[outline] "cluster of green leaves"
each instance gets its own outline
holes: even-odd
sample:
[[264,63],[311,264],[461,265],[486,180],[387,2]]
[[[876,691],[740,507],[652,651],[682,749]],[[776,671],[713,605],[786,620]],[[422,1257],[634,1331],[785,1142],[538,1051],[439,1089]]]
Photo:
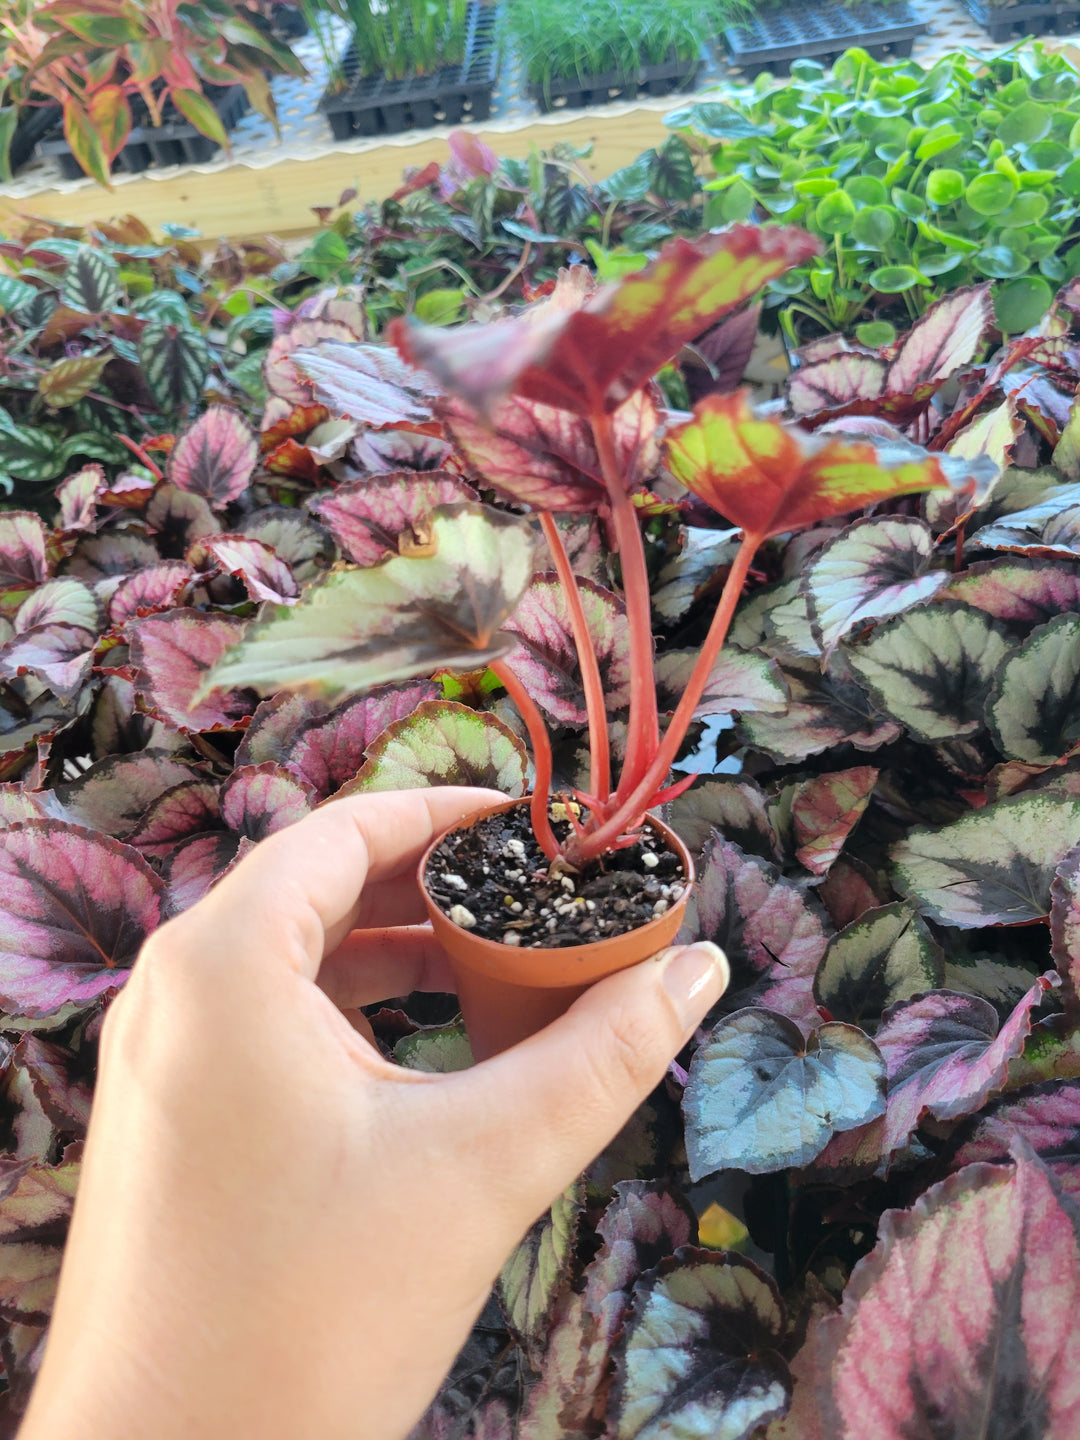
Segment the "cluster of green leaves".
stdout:
[[1056,285],[1080,271],[1080,161],[1080,77],[1064,57],[1035,43],[978,62],[961,53],[947,55],[928,71],[914,62],[884,63],[857,49],[847,52],[828,73],[812,60],[794,63],[790,79],[776,86],[768,76],[726,103],[702,102],[679,111],[668,121],[709,145],[716,173],[705,215],[709,225],[755,216],[803,225],[828,246],[816,261],[774,285],[769,304],[780,309],[789,332],[848,330],[857,323],[905,322],[944,292],[986,277],[994,280],[998,321],[1009,334],[1025,331],[1046,311]]
[[314,30],[320,31],[323,17],[328,8],[352,26],[352,44],[360,76],[383,75],[392,80],[431,74],[445,66],[460,65],[465,57],[469,0],[333,0],[330,5],[305,0],[303,8]]

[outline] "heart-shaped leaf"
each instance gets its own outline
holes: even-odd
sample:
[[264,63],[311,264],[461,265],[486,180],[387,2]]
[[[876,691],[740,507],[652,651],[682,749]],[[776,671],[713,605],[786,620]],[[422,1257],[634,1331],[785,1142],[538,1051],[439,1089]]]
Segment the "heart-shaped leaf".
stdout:
[[195,541],[218,533],[221,527],[204,496],[183,491],[168,483],[158,486],[146,509],[145,518],[147,523],[157,534],[157,551],[153,557],[154,563],[162,558],[182,559]]
[[183,732],[241,729],[254,707],[254,701],[235,691],[210,690],[204,680],[220,659],[234,647],[243,632],[243,623],[231,617],[189,609],[179,609],[135,621],[130,627],[130,660],[135,672],[135,689],[147,707],[167,723]]
[[259,454],[258,439],[238,412],[222,405],[211,405],[179,437],[168,459],[167,479],[180,490],[202,496],[213,506],[221,507],[237,499],[248,488]]
[[[317,352],[313,348],[327,341],[344,342],[336,347],[336,353],[345,352],[351,356],[356,350],[371,351],[374,347],[355,345],[356,338],[350,326],[342,322],[314,319],[303,319],[295,322],[272,342],[267,352],[263,367],[263,379],[272,395],[281,397],[293,406],[311,406],[315,395],[315,385],[297,366],[292,356],[302,350],[309,357]],[[346,407],[327,406],[334,414],[348,415]]]
[[887,1007],[944,984],[945,965],[943,952],[912,905],[900,902],[869,910],[844,928],[830,943],[814,980],[814,996],[819,1005],[833,1018],[860,1026],[877,1020]]
[[153,543],[146,535],[130,531],[122,531],[87,537],[80,540],[67,566],[67,573],[91,585],[127,575],[158,563],[160,557]]
[[[547,573],[536,575],[504,628],[521,640],[506,662],[542,710],[560,724],[583,727],[587,719],[580,668],[562,585],[555,574]],[[578,587],[592,643],[599,664],[604,696],[609,711],[629,705],[630,691],[629,635],[624,605],[614,593],[580,577]]]
[[109,601],[109,619],[113,625],[119,627],[141,615],[174,608],[182,601],[183,595],[194,578],[194,572],[185,561],[166,561],[137,571],[120,582]]
[[987,720],[996,745],[1006,756],[1026,761],[1050,764],[1080,741],[1080,614],[1059,614],[1044,625],[1037,627],[1001,667],[986,705]]
[[794,1022],[765,1008],[744,1009],[722,1019],[693,1056],[683,1100],[688,1161],[693,1181],[722,1169],[735,1168],[758,1174],[807,1164],[823,1150],[832,1135],[866,1124],[885,1112],[885,1063],[873,1041],[853,1025],[826,1022],[805,1039]]
[[36,626],[18,635],[0,647],[0,677],[11,678],[26,674],[34,675],[58,697],[69,700],[79,694],[89,674],[98,635],[79,626],[61,623],[50,623]]
[[429,787],[433,785],[469,785],[497,789],[512,797],[524,796],[526,788],[527,758],[524,745],[510,729],[493,714],[476,711],[454,702],[424,701],[406,717],[391,724],[367,749],[367,760],[354,779],[340,791],[339,795]]
[[61,577],[47,581],[31,594],[19,609],[15,617],[15,632],[20,635],[38,626],[58,624],[78,627],[96,635],[102,624],[102,611],[98,599],[86,585],[72,577]]
[[[345,702],[319,717],[308,719],[281,729],[282,743],[274,754],[258,752],[262,759],[276,759],[298,774],[323,798],[327,798],[356,776],[364,762],[365,752],[390,725],[412,714],[421,703],[438,699],[439,689],[426,680],[402,686],[388,687]],[[245,738],[245,755],[252,754],[265,742],[267,721],[260,722],[261,705]],[[238,763],[250,763],[238,754]],[[251,733],[260,725],[258,737]]]
[[174,786],[203,778],[198,768],[178,760],[163,750],[148,749],[132,755],[109,756],[95,763],[76,780],[56,785],[51,792],[51,806],[58,807],[59,817],[117,838],[125,838],[156,799]]
[[938,301],[915,324],[901,342],[890,365],[886,388],[892,393],[911,393],[923,382],[946,379],[976,359],[985,336],[994,322],[990,284],[984,284],[958,290]]
[[236,768],[222,787],[220,795],[221,816],[227,827],[254,844],[303,818],[315,805],[314,789],[296,775],[273,762],[265,762],[256,766],[241,766]]
[[238,859],[251,848],[252,842],[231,831],[219,831],[197,835],[180,843],[167,858],[162,871],[167,885],[170,911],[177,914],[200,901]]
[[777,838],[768,815],[765,794],[753,779],[718,777],[700,782],[671,802],[666,809],[667,822],[680,836],[694,855],[700,855],[714,830],[744,853],[772,861],[780,858]]
[[241,532],[271,547],[277,556],[288,565],[299,583],[308,583],[322,573],[334,557],[333,542],[325,530],[302,514],[284,507],[268,506],[253,513],[241,525]]
[[256,765],[268,760],[284,763],[293,745],[299,741],[306,725],[323,719],[332,713],[328,703],[309,694],[281,692],[259,703],[255,710],[250,724],[243,734],[235,757],[237,765]]
[[197,330],[173,323],[167,319],[153,320],[146,324],[139,339],[138,361],[154,400],[161,410],[172,413],[195,404],[200,400],[210,370],[211,358],[207,342]]
[[859,401],[874,402],[885,394],[888,366],[884,360],[875,355],[858,352],[844,351],[802,365],[792,373],[788,387],[788,404],[796,417],[815,416],[823,412],[853,409]]
[[398,471],[369,477],[338,487],[328,495],[313,502],[310,508],[325,524],[347,557],[363,566],[370,566],[394,554],[408,553],[408,546],[424,543],[431,513],[437,507],[476,498],[472,489],[459,478],[446,471],[437,470],[421,473]]
[[116,260],[104,250],[79,243],[66,268],[61,302],[68,308],[92,315],[99,315],[115,309],[122,299]]
[[161,859],[169,855],[181,840],[219,828],[221,823],[217,785],[207,779],[184,781],[168,790],[151,803],[135,827],[125,838],[127,843],[149,858]]
[[780,667],[783,680],[790,690],[791,700],[785,710],[776,714],[750,713],[739,723],[750,744],[781,761],[797,761],[848,742],[857,749],[871,751],[898,738],[901,728],[874,705],[840,656],[836,657],[824,673],[815,661],[783,662]]
[[872,767],[864,766],[842,771],[835,771],[798,784],[794,788],[791,801],[791,816],[796,859],[815,876],[827,874],[865,810],[880,772]]
[[56,522],[58,528],[69,532],[92,531],[96,528],[98,499],[106,488],[105,472],[100,465],[87,465],[57,485],[55,495],[59,507]]
[[[442,391],[430,376],[406,363],[390,347],[341,342],[353,339],[335,334],[307,336],[307,324],[327,322],[306,322],[301,342],[281,349],[292,356],[290,363],[311,386],[317,399],[335,415],[350,419],[377,430],[385,428],[439,435],[442,428],[432,409]],[[275,362],[274,346],[267,361],[267,376],[284,368]],[[299,325],[287,334],[293,338],[302,331]],[[287,393],[272,382],[275,393]]]

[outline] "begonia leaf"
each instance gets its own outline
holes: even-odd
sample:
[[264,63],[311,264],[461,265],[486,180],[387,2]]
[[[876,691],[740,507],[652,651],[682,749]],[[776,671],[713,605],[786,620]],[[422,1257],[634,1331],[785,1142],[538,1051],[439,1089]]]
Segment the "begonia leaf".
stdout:
[[511,1331],[524,1343],[527,1353],[535,1360],[542,1355],[546,1346],[552,1306],[559,1293],[570,1279],[574,1256],[574,1243],[584,1197],[582,1182],[577,1181],[557,1198],[551,1208],[535,1222],[503,1266],[498,1283],[498,1292]]
[[956,290],[931,306],[900,342],[889,368],[886,388],[893,393],[911,393],[920,383],[946,379],[977,358],[982,343],[994,321],[990,284],[982,284]]
[[609,1413],[609,1432],[618,1440],[657,1440],[677,1436],[681,1440],[749,1440],[760,1427],[787,1410],[791,1392],[790,1374],[781,1353],[785,1347],[786,1313],[775,1282],[750,1261],[737,1255],[684,1248],[639,1283],[620,1349],[616,1384]]
[[[608,503],[595,438],[587,419],[572,412],[519,397],[508,397],[487,419],[471,410],[464,402],[450,398],[439,406],[439,413],[477,485],[494,488],[504,498],[555,513],[594,511]],[[647,388],[633,393],[611,416],[612,439],[619,472],[628,490],[636,489],[654,475],[659,463],[659,419],[652,393]]]
[[833,1134],[867,1124],[885,1111],[886,1065],[873,1041],[853,1025],[831,1022],[819,1026],[806,1040],[792,1020],[764,1008],[752,1008],[723,1017],[693,1056],[683,1098],[688,1162],[692,1181],[729,1167],[757,1174],[810,1163],[824,1148]]
[[271,761],[255,766],[241,766],[234,769],[220,791],[221,817],[231,830],[255,843],[303,818],[314,806],[316,798],[313,788],[289,770]]
[[129,529],[82,538],[67,565],[67,573],[91,585],[125,576],[158,563],[160,557],[154,543],[145,535]]
[[92,532],[96,527],[97,519],[96,512],[99,498],[106,488],[106,479],[104,471],[100,465],[92,464],[84,467],[58,484],[54,493],[59,506],[56,523],[58,528],[70,532]]
[[807,598],[802,592],[800,578],[794,577],[773,587],[773,602],[763,614],[764,634],[761,646],[778,659],[822,658],[822,650],[812,629]]
[[[322,716],[304,719],[282,730],[283,742],[275,754],[259,755],[266,759],[276,759],[303,778],[321,798],[327,798],[355,777],[363,764],[366,750],[393,723],[413,713],[419,704],[439,698],[438,688],[426,680],[409,684],[378,689],[362,697],[347,700]],[[245,757],[261,743],[251,735],[260,721],[261,704],[243,743]],[[238,763],[259,763],[244,759],[238,754]]]
[[456,702],[424,701],[404,718],[393,723],[368,747],[366,761],[353,780],[340,791],[340,795],[428,787],[434,785],[469,785],[497,789],[514,798],[526,793],[527,756],[524,745],[508,726],[491,713],[478,712]]
[[704,848],[691,904],[696,914],[696,932],[724,949],[733,972],[733,990],[752,981],[754,1002],[772,1007],[807,1030],[820,1020],[812,995],[813,978],[829,941],[822,919],[800,887],[781,877],[775,866],[758,857],[743,854],[738,847],[717,834]]
[[750,778],[721,776],[701,781],[669,803],[665,811],[667,822],[681,837],[695,856],[699,855],[715,830],[747,855],[756,855],[770,861],[780,859],[778,842],[767,812],[765,792]]
[[331,712],[330,704],[318,698],[304,693],[280,692],[260,702],[254,711],[250,725],[243,734],[235,758],[237,765],[257,765],[269,759],[283,764],[293,745],[301,739],[303,730],[307,724],[326,718]]
[[972,735],[985,728],[985,705],[998,668],[1012,646],[1006,628],[983,611],[947,603],[933,603],[913,609],[876,628],[868,641],[847,649],[848,662],[880,710],[905,727],[920,740],[933,741]]
[[[788,695],[781,671],[775,661],[767,657],[740,650],[730,644],[721,651],[694,712],[694,720],[714,715],[756,712],[779,714],[786,708]],[[673,711],[686,687],[698,657],[697,650],[667,650],[656,659],[654,668],[660,703]]]
[[827,655],[846,634],[861,626],[889,618],[931,598],[951,578],[945,570],[933,570],[934,540],[929,527],[917,519],[898,516],[859,519],[823,546],[806,571],[803,584],[815,637]]
[[242,846],[250,847],[250,842],[231,831],[217,831],[194,836],[179,843],[165,861],[163,873],[167,884],[170,910],[175,913],[189,908],[203,898],[240,855]]
[[311,386],[316,397],[333,415],[350,419],[376,430],[416,431],[438,437],[443,429],[435,417],[432,409],[442,390],[428,375],[410,365],[387,346],[341,342],[343,337],[330,336],[307,339],[300,354],[295,345],[290,363]]
[[[585,1314],[583,1296],[571,1290],[563,1290],[555,1301],[550,1312],[546,1348],[540,1362],[538,1379],[529,1389],[513,1430],[518,1440],[586,1440],[596,1427],[593,1410],[601,1404],[596,1393],[600,1378],[590,1370],[584,1377],[579,1375],[589,1322]],[[602,1373],[608,1359],[606,1349],[598,1368]]]
[[[263,378],[270,393],[287,401],[294,406],[310,406],[315,398],[315,386],[306,373],[299,369],[293,358],[298,351],[311,352],[312,348],[328,341],[340,342],[337,347],[350,351],[357,348],[368,349],[373,348],[355,346],[355,337],[349,326],[341,322],[315,319],[297,321],[272,341],[263,364]],[[343,410],[334,413],[347,413]]]
[[829,1376],[823,1399],[828,1435],[838,1440],[892,1440],[937,1432],[973,1439],[996,1433],[1066,1440],[1080,1419],[1075,1380],[1080,1357],[1080,1341],[1073,1318],[1080,1291],[1080,1257],[1073,1220],[1061,1206],[1042,1165],[1020,1153],[1013,1166],[974,1165],[928,1190],[909,1211],[887,1211],[879,1226],[877,1249],[854,1270],[839,1315],[821,1326],[821,1364]]
[[230,574],[241,580],[251,599],[259,603],[266,602],[285,605],[295,603],[301,591],[289,566],[263,541],[245,535],[223,534],[206,538],[189,552],[189,559],[198,564],[203,552],[211,556]]
[[162,750],[149,749],[130,755],[110,755],[96,762],[76,780],[60,783],[49,792],[50,807],[61,818],[117,838],[125,838],[153,802],[171,788],[182,783],[203,778],[198,768],[179,760]]
[[846,665],[834,659],[825,673],[815,661],[783,662],[780,671],[792,697],[786,709],[778,714],[750,713],[739,723],[750,744],[781,761],[797,761],[847,742],[862,750],[873,750],[898,738],[901,728],[874,705]]
[[1075,559],[1080,549],[1080,484],[1052,487],[1041,499],[1023,509],[1006,514],[999,519],[975,531],[968,543],[974,548],[1005,550],[1041,556]]
[[221,507],[237,499],[248,488],[259,454],[258,439],[239,413],[224,405],[211,405],[178,438],[170,454],[166,471],[169,482],[181,490],[202,496],[212,506]]
[[158,486],[145,511],[146,522],[157,534],[157,550],[151,563],[164,559],[184,559],[190,546],[198,540],[219,533],[220,526],[204,496],[181,490],[170,483]]
[[915,900],[921,912],[942,924],[966,928],[998,924],[1017,924],[1047,917],[1051,907],[1050,890],[1055,871],[1080,832],[1080,800],[1046,792],[1015,795],[975,811],[938,830],[918,828],[892,847],[896,889]]
[[803,365],[792,373],[788,386],[788,401],[794,416],[812,416],[824,411],[846,408],[859,401],[875,401],[885,393],[888,367],[884,360],[874,355],[847,352],[835,354]]
[[133,830],[125,836],[125,842],[150,858],[162,858],[168,855],[180,841],[190,836],[220,828],[220,810],[217,785],[209,779],[185,780],[166,791],[150,804]]
[[170,610],[181,603],[185,592],[194,579],[194,572],[185,561],[173,560],[146,567],[123,579],[109,599],[108,608],[110,622],[115,626],[121,626],[141,615],[154,611]]
[[101,626],[103,618],[100,602],[90,589],[81,581],[66,576],[46,581],[34,591],[20,607],[14,619],[15,633],[24,633],[34,627],[51,624],[60,624],[77,627],[96,634]]
[[1051,941],[1051,954],[1064,981],[1071,1005],[1080,1000],[1080,842],[1068,850],[1060,862],[1050,888],[1051,902],[1050,919]]
[[667,462],[675,477],[731,523],[762,539],[889,499],[947,484],[936,457],[921,451],[918,459],[904,450],[895,462],[871,443],[816,436],[753,411],[746,391],[710,396],[696,407],[693,419],[667,434]]
[[0,827],[5,829],[27,820],[44,818],[46,812],[37,796],[20,783],[0,783]]
[[952,580],[944,594],[948,598],[972,605],[1002,620],[1041,624],[1058,614],[1080,609],[1080,565],[1071,565],[1064,562],[1017,557],[979,562]]
[[1024,966],[1005,962],[991,954],[977,952],[955,953],[946,958],[943,979],[939,987],[977,996],[990,1002],[1000,1015],[1010,1013],[1030,988],[1033,977],[1032,969]]
[[836,927],[843,928],[866,913],[886,902],[890,894],[889,886],[864,862],[849,854],[841,856],[831,869],[817,893]]
[[[563,587],[554,573],[536,575],[504,628],[521,640],[506,662],[542,711],[560,724],[583,727],[587,719],[581,674]],[[629,634],[623,601],[611,591],[579,577],[578,588],[600,674],[607,708],[614,711],[630,704]]]
[[679,236],[666,244],[653,264],[615,284],[601,287],[581,303],[581,297],[521,318],[448,330],[395,320],[387,336],[406,358],[430,371],[446,389],[460,396],[475,409],[488,413],[509,393],[584,415],[595,409],[613,411],[693,339],[772,280],[817,252],[818,243],[794,228],[737,225],[720,234],[709,234],[692,242]]
[[428,1073],[443,1074],[454,1073],[471,1067],[474,1061],[470,1044],[463,1024],[459,1021],[446,1026],[425,1028],[403,1038],[394,1047],[394,1059],[406,1068]]
[[443,438],[407,429],[365,430],[352,441],[349,452],[350,462],[361,473],[385,473],[393,470],[410,469],[419,472],[442,468],[453,454],[452,448]]
[[72,699],[80,693],[90,671],[97,634],[79,626],[59,623],[37,625],[14,637],[0,648],[0,678],[11,678],[28,673],[37,677],[61,699]]
[[911,904],[898,902],[869,910],[848,925],[831,941],[814,979],[814,995],[819,1005],[835,1019],[858,1025],[877,1020],[887,1007],[944,984],[944,954]]
[[289,566],[298,582],[307,583],[328,567],[334,555],[334,543],[325,530],[301,513],[282,507],[267,507],[257,511],[242,521],[240,528],[242,533],[270,546],[281,560]]
[[[80,1073],[76,1058],[69,1050],[49,1042],[34,1034],[25,1034],[20,1041],[15,1052],[14,1063],[23,1067],[29,1075],[39,1102],[51,1121],[61,1133],[79,1136],[84,1135],[89,1120],[92,1100],[92,1087]],[[10,1213],[5,1202],[0,1208],[5,1217]]]
[[422,556],[394,556],[374,567],[337,573],[309,591],[300,604],[252,624],[244,638],[207,677],[206,686],[251,686],[262,691],[306,685],[330,697],[434,672],[438,668],[473,670],[509,653],[514,642],[498,628],[514,610],[532,576],[533,540],[530,529],[518,518],[467,502],[432,513],[432,553]]
[[1014,448],[1025,428],[1024,418],[1017,413],[1015,400],[1008,396],[1002,403],[978,417],[958,432],[948,446],[948,454],[974,461],[982,456],[988,457],[999,470],[1003,471],[1010,463]]
[[1006,757],[1050,764],[1080,740],[1080,614],[1060,614],[1038,628],[1003,662],[986,705],[987,722],[996,745]]
[[0,513],[0,608],[9,611],[15,610],[35,588],[47,578],[49,571],[46,549],[46,529],[39,516],[28,512],[7,511]]
[[0,909],[0,1005],[14,1014],[47,1015],[70,1001],[86,1002],[123,981],[145,937],[161,922],[163,885],[136,850],[109,838],[57,820],[34,820],[0,832],[0,875],[2,879]]
[[796,859],[815,876],[827,874],[865,810],[878,778],[879,771],[868,765],[822,775],[796,785],[791,802],[791,813]]
[[394,554],[408,553],[408,543],[423,543],[430,514],[437,507],[476,498],[474,491],[458,477],[445,471],[438,470],[421,473],[400,471],[371,476],[339,487],[309,506],[325,525],[348,558],[363,566],[370,566]]
[[703,594],[707,594],[720,568],[731,564],[738,547],[738,531],[718,532],[686,527],[680,534],[681,548],[677,555],[668,560],[658,574],[652,596],[653,608],[657,615],[669,623],[681,618]]
[[201,693],[205,676],[239,639],[243,631],[243,622],[222,614],[212,614],[192,609],[178,609],[138,620],[129,625],[131,662],[135,670],[135,688],[145,705],[165,722],[184,732],[240,729],[254,707],[254,700],[235,690]]
[[1080,1086],[1074,1080],[1057,1080],[1034,1085],[995,1100],[964,1124],[952,1139],[954,1145],[949,1160],[949,1171],[961,1170],[967,1164],[1007,1161],[1017,1137],[1026,1142],[1042,1161],[1062,1192],[1075,1199],[1080,1197]]

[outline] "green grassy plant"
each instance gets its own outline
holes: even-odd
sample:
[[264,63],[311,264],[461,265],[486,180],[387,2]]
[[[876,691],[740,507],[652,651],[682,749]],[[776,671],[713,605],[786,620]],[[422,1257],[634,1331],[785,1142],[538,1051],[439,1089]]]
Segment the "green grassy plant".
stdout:
[[[330,0],[329,9],[350,23],[353,33],[353,44],[362,76],[381,74],[392,80],[433,73],[443,67],[463,63],[466,45],[468,0]],[[321,37],[324,33],[326,6],[316,0],[305,0],[305,12],[312,27]]]

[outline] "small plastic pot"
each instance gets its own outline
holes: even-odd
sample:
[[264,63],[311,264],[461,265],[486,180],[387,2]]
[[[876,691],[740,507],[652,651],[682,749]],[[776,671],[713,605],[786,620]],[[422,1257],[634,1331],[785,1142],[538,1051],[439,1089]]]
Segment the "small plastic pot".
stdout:
[[502,1051],[533,1034],[566,1011],[577,997],[594,982],[642,961],[671,944],[681,926],[694,878],[692,857],[680,837],[653,816],[648,823],[678,857],[685,871],[684,894],[661,916],[626,934],[573,947],[544,949],[512,947],[474,934],[452,923],[426,888],[425,877],[430,856],[449,832],[469,828],[481,820],[530,803],[527,798],[496,805],[438,836],[422,857],[417,876],[435,935],[449,956],[474,1057],[479,1061]]

